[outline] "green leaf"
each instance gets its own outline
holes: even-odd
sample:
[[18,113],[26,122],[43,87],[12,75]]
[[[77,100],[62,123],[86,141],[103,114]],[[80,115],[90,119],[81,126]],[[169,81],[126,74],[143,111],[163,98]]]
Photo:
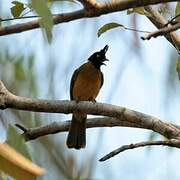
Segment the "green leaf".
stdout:
[[127,13],[128,15],[133,13],[137,13],[141,15],[150,16],[152,16],[143,8],[145,7],[140,7],[136,8],[132,8],[127,10]]
[[14,5],[15,6],[11,7],[11,13],[13,16],[14,17],[19,17],[24,10],[26,9],[23,3],[22,3],[18,1],[12,1],[12,5],[13,3]]
[[29,89],[32,95],[35,96],[37,95],[37,91],[36,80],[34,73],[34,67],[33,69],[34,63],[34,56],[32,55],[31,54],[28,58],[28,69],[27,73],[30,83],[30,89]]
[[23,56],[19,57],[19,59],[15,62],[14,66],[15,70],[14,69],[15,74],[15,78],[21,81],[21,80],[25,80],[26,78],[26,74],[24,70],[23,63]]
[[112,23],[108,23],[102,26],[98,31],[97,36],[99,37],[104,33],[109,30],[119,27],[125,27],[123,25],[113,22]]
[[178,74],[179,79],[180,81],[180,56],[178,56],[177,63],[176,70]]
[[7,135],[7,144],[9,144],[11,146],[23,155],[29,159],[32,160],[30,155],[28,149],[27,145],[25,144],[25,140],[23,136],[19,134],[16,128],[11,125],[9,125]]
[[[180,2],[177,2],[176,8],[175,11],[175,15],[176,17],[179,13],[180,15]],[[178,20],[180,21],[180,16],[179,16],[175,19]]]
[[53,23],[53,19],[50,9],[48,8],[47,1],[45,0],[32,0],[32,6],[33,8],[40,17],[41,15],[40,25],[45,31],[46,36],[49,43],[51,42],[52,38],[52,33]]

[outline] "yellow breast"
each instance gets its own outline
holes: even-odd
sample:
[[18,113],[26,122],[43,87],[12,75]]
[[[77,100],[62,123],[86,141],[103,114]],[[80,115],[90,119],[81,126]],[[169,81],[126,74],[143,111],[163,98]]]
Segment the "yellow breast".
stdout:
[[86,100],[92,101],[96,98],[101,87],[102,79],[101,71],[94,67],[94,65],[90,62],[83,64],[80,68],[79,72],[75,81],[74,84],[72,91],[73,98],[74,100],[83,101],[83,100],[88,101]]

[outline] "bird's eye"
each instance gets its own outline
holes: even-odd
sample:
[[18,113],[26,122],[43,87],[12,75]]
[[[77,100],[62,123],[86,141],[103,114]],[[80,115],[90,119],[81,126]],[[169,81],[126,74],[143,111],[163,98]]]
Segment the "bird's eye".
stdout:
[[101,56],[98,54],[95,56],[98,58]]

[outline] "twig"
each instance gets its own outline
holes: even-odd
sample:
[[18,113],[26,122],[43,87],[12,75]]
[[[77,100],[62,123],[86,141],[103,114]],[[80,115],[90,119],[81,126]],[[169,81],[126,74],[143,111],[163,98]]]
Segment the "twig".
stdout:
[[[145,10],[151,15],[146,17],[159,29],[164,28],[165,24],[167,24],[167,22],[164,18],[164,17],[159,14],[161,13],[159,13],[153,9],[149,6],[147,6],[146,5]],[[175,32],[170,32],[172,33],[164,34],[164,35],[169,42],[177,49],[178,53],[180,52],[180,36]]]
[[[140,30],[128,27],[127,27],[122,24],[117,23],[119,24],[118,25],[117,27],[118,27],[122,28],[126,30],[133,31],[141,33],[152,33],[150,31]],[[117,24],[116,22],[111,22],[116,24]],[[100,29],[104,27],[102,25],[102,27]],[[106,26],[105,24],[104,26]]]
[[100,159],[99,160],[99,161],[103,162],[101,161],[105,161],[124,151],[136,148],[148,146],[161,145],[172,147],[180,148],[180,142],[179,140],[171,139],[170,140],[160,141],[147,141],[133,144],[125,145],[124,145],[117,149],[111,152],[104,156]]
[[18,20],[27,19],[36,18],[40,18],[40,16],[34,15],[30,16],[23,16],[19,17],[7,18],[0,18],[1,23],[2,22],[9,21]]
[[149,40],[153,37],[156,38],[156,37],[164,35],[171,32],[175,31],[180,28],[180,23],[178,23],[172,26],[167,27],[157,30],[159,31],[152,32],[145,36],[146,37],[141,37],[142,40]]
[[[8,21],[19,20],[26,19],[37,18],[41,18],[41,17],[36,15],[33,15],[29,16],[23,16],[19,17],[7,18],[0,18],[0,21],[3,22]],[[52,14],[52,16],[56,16],[60,14]]]
[[16,126],[20,129],[25,133],[29,130],[23,126],[19,124],[15,124],[15,126]]
[[143,33],[151,33],[148,31],[140,30],[136,29],[123,26],[125,30],[134,31],[134,32]]

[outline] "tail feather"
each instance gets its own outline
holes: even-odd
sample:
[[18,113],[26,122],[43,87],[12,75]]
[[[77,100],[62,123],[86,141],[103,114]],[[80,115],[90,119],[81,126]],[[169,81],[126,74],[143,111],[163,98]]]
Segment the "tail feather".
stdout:
[[84,117],[83,115],[82,119],[77,119],[75,115],[73,114],[71,125],[69,130],[69,134],[68,135],[66,145],[67,143],[68,148],[73,148],[78,149],[85,148],[86,142],[86,116]]

